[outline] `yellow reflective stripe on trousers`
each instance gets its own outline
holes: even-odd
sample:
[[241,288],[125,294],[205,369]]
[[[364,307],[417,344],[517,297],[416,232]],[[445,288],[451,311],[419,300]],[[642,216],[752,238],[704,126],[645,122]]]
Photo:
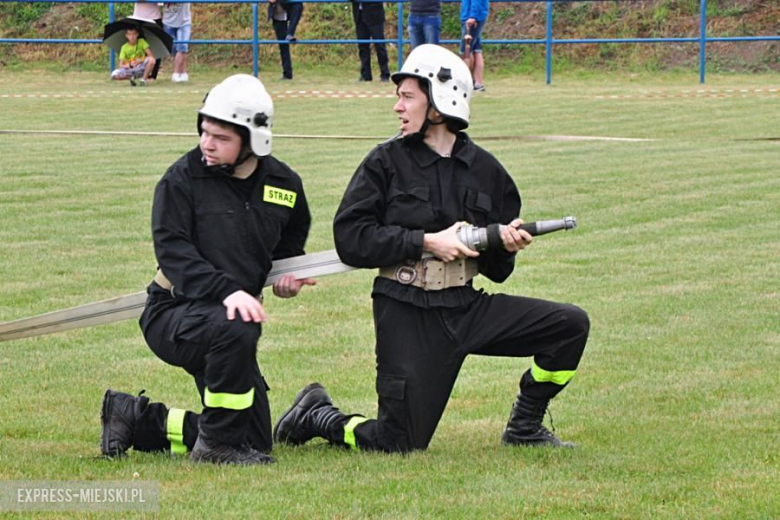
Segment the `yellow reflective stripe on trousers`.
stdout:
[[365,417],[360,416],[351,417],[344,427],[344,442],[349,446],[351,450],[355,451],[359,451],[354,433],[354,429],[359,425],[369,420]]
[[186,454],[187,449],[183,442],[183,436],[184,420],[186,411],[181,409],[169,408],[166,424],[166,434],[167,438],[170,442],[170,449],[172,454]]
[[254,388],[243,394],[219,393],[213,393],[207,387],[204,393],[204,405],[211,408],[222,408],[234,410],[242,410],[250,408],[253,402],[254,396]]
[[531,373],[536,382],[551,382],[558,385],[565,385],[571,380],[575,373],[575,370],[557,371],[548,371],[541,368],[535,362],[532,362]]

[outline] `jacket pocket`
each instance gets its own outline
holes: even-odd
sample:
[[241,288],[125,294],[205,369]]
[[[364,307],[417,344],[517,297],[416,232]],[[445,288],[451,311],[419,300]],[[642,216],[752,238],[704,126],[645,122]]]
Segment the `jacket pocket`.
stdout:
[[289,219],[294,209],[281,205],[267,202],[263,201],[263,212],[267,217],[272,218],[285,224]]
[[484,192],[474,189],[466,188],[464,193],[465,219],[472,224],[483,226],[488,224],[495,223],[498,218],[491,196]]
[[430,197],[430,189],[426,186],[403,189],[396,187],[391,187],[387,196],[387,205],[385,215],[385,224],[396,225],[411,229],[416,229],[428,223],[431,218],[432,210],[429,203]]
[[406,452],[410,450],[409,416],[405,398],[406,380],[403,376],[377,373],[376,388],[378,395],[378,440],[382,449],[393,452]]

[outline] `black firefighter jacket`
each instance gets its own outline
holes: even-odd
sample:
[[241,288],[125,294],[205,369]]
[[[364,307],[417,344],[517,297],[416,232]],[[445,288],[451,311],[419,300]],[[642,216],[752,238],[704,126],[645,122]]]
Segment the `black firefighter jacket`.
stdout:
[[[338,253],[343,262],[357,267],[372,268],[392,265],[421,258],[424,233],[436,233],[461,220],[480,227],[495,223],[506,224],[519,216],[521,205],[520,195],[513,180],[495,157],[473,143],[465,133],[459,133],[451,157],[442,157],[427,146],[415,135],[391,141],[378,146],[365,158],[350,181],[334,220],[334,236]],[[436,306],[455,307],[466,304],[476,296],[472,286],[450,288],[442,291],[428,292],[387,279],[377,277],[374,286],[374,294],[382,294],[423,307]],[[515,253],[501,251],[483,251],[477,259],[480,273],[495,282],[503,282],[514,270]]]
[[310,226],[311,218],[300,177],[285,164],[270,156],[260,158],[258,167],[252,175],[259,177],[251,196],[244,195],[235,185],[235,180],[205,167],[200,150],[195,148],[183,156],[168,169],[156,187],[152,215],[152,230],[155,252],[159,267],[176,288],[177,295],[187,300],[220,300],[240,289],[256,296],[261,292],[273,260],[302,255]]

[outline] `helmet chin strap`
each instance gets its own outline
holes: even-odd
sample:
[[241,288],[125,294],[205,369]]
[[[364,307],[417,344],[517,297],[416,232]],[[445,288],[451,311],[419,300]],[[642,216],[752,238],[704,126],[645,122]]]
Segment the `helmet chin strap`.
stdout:
[[245,147],[241,154],[233,164],[222,164],[210,166],[206,164],[205,158],[201,159],[207,171],[224,175],[230,177],[234,176],[236,172],[236,168],[245,162],[250,158],[254,156],[250,147]]
[[411,140],[418,141],[423,141],[428,130],[432,126],[436,126],[440,125],[445,124],[446,120],[442,117],[442,121],[436,122],[432,121],[428,115],[433,108],[435,110],[431,102],[429,100],[428,104],[428,108],[426,112],[426,118],[423,124],[420,129],[416,132],[410,135]]

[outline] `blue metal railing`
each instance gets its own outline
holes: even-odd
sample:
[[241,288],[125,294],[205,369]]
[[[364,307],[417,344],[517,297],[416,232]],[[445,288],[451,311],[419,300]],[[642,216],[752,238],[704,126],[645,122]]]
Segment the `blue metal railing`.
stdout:
[[[706,67],[706,52],[707,42],[739,42],[780,41],[780,36],[722,37],[707,37],[707,0],[699,0],[700,16],[699,35],[694,37],[649,38],[629,38],[555,39],[553,35],[553,3],[573,2],[577,0],[492,0],[496,3],[546,3],[546,30],[544,39],[483,39],[483,44],[533,45],[543,44],[545,48],[546,83],[551,85],[553,49],[554,45],[569,44],[638,43],[699,43],[699,71],[700,83],[705,83]],[[247,0],[168,0],[174,3],[190,1],[192,3],[220,3],[243,4],[248,3],[252,5],[253,35],[252,40],[190,40],[180,42],[190,44],[220,44],[253,45],[253,71],[255,76],[259,76],[259,45],[283,44],[287,41],[261,39],[259,35],[259,22],[258,5],[268,1],[254,2]],[[318,45],[372,43],[391,43],[396,45],[398,50],[398,69],[402,67],[404,45],[408,43],[404,38],[404,13],[403,4],[409,0],[383,0],[386,3],[397,3],[398,14],[397,21],[397,38],[380,40],[344,39],[298,40],[295,45]],[[0,43],[87,44],[102,44],[102,39],[22,39],[0,38]],[[135,0],[73,0],[69,3],[108,3],[109,23],[115,20],[115,3],[135,3]],[[315,3],[348,3],[352,0],[288,0],[292,2]],[[110,51],[110,67],[112,71],[115,67],[115,53]],[[460,44],[459,40],[440,40],[444,44]],[[41,3],[52,0],[28,0],[28,3]],[[1,3],[17,2],[21,0],[0,0]],[[448,3],[456,3],[460,0],[442,0]],[[589,0],[593,1],[620,1],[618,0]],[[55,4],[66,0],[54,0]],[[382,0],[362,0],[382,2]]]

